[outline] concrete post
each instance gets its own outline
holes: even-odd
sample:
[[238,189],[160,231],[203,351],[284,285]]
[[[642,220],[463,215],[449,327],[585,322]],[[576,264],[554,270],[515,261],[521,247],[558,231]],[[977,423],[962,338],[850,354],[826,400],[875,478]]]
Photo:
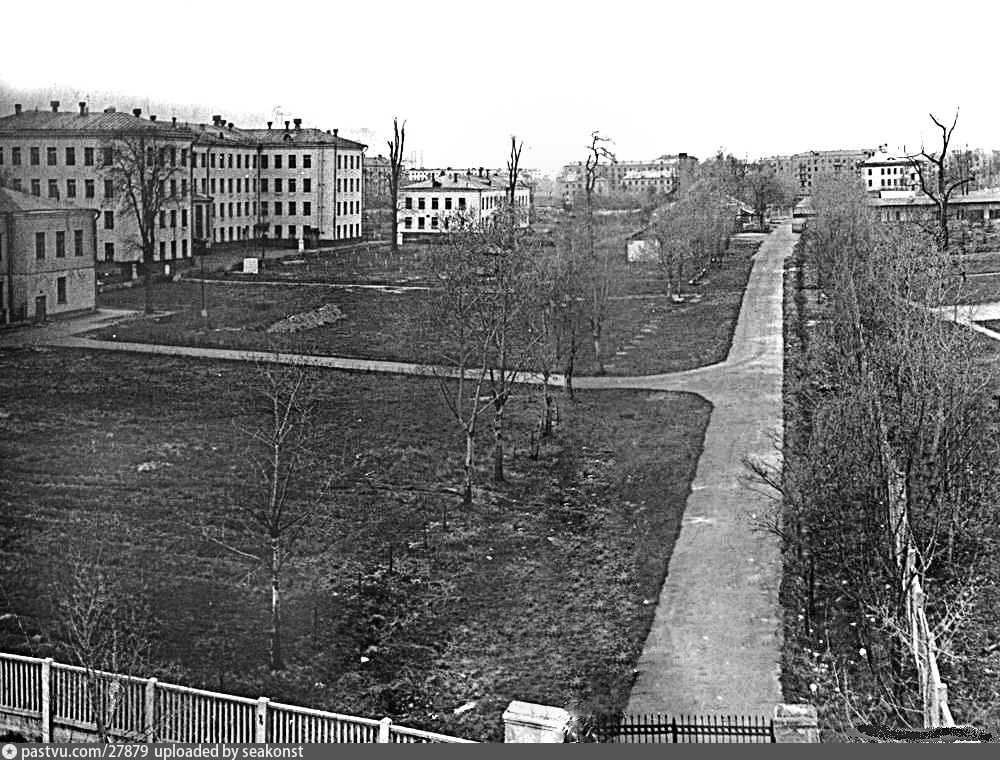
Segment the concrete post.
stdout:
[[776,743],[820,743],[820,738],[816,708],[811,705],[793,705],[781,704],[776,706],[774,711],[773,728]]
[[570,715],[565,709],[519,701],[511,701],[503,716],[505,727],[505,743],[563,743],[565,739],[565,731],[571,719]]
[[144,719],[143,734],[147,743],[151,743],[155,741],[156,726],[156,693],[157,679],[154,677],[148,679],[145,686],[144,703]]
[[52,665],[54,661],[52,658],[45,658],[41,665],[41,692],[40,696],[41,722],[41,742],[50,744],[53,740],[52,713]]
[[380,721],[378,743],[390,743],[390,728],[392,724],[392,720],[386,716]]
[[256,706],[254,743],[268,743],[268,707],[269,699],[265,697],[260,697]]

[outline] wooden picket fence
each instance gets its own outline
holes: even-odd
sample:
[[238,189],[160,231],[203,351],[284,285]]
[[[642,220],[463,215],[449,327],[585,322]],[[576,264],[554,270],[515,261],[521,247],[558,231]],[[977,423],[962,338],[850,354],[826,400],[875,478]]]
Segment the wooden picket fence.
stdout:
[[44,741],[64,740],[68,737],[97,737],[102,731],[110,738],[125,741],[211,743],[475,743],[465,739],[394,725],[390,719],[375,720],[277,703],[263,697],[252,699],[159,682],[156,678],[139,678],[58,663],[52,660],[0,653],[0,728],[30,733]]

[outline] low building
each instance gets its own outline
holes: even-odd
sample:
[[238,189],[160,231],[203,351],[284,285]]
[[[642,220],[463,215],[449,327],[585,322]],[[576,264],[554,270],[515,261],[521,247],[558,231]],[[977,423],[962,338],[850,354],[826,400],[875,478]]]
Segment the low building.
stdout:
[[71,208],[18,191],[0,187],[0,267],[3,273],[4,284],[0,300],[4,323],[26,320],[43,321],[50,316],[95,309],[96,299],[95,257],[97,234],[97,209]]
[[[497,176],[456,172],[441,174],[423,181],[410,184],[400,189],[400,231],[411,238],[423,234],[440,234],[459,228],[481,228],[502,208],[508,192],[507,183]],[[515,191],[515,202],[520,216],[519,225],[526,228],[529,224],[530,190],[518,184]]]
[[[879,197],[870,197],[868,202],[876,211],[880,219],[885,222],[929,222],[935,220],[938,214],[937,206],[931,198],[922,194],[901,194],[897,195],[883,194]],[[1000,190],[980,190],[961,195],[954,195],[949,201],[948,218],[965,221],[974,225],[1000,220]]]

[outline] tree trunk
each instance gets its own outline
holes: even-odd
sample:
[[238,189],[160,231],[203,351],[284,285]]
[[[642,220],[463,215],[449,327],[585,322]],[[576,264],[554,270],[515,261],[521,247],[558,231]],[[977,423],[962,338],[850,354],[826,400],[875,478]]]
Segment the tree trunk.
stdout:
[[604,375],[606,371],[601,354],[601,329],[599,324],[592,331],[592,338],[598,375]]
[[543,375],[542,391],[543,397],[543,414],[541,428],[541,436],[546,437],[550,436],[552,432],[552,411],[553,399],[549,382],[549,374],[547,370]]
[[494,407],[493,434],[494,438],[493,457],[493,482],[500,483],[504,481],[503,448],[503,432],[504,410],[505,402],[502,397],[497,397],[494,402]]
[[153,310],[151,287],[152,282],[153,252],[149,246],[144,246],[143,255],[143,272],[144,290],[145,314],[153,314]]
[[280,587],[280,575],[279,571],[280,559],[280,543],[278,538],[271,538],[271,589],[272,593],[271,608],[270,655],[270,670],[275,671],[282,670],[284,666],[281,648]]
[[470,506],[472,503],[472,487],[474,470],[475,454],[475,434],[474,430],[466,429],[466,450],[464,462],[464,476],[462,492],[462,501],[463,505]]
[[575,365],[575,341],[571,343],[571,348],[564,367],[564,384],[565,392],[571,400],[574,398],[573,377]]

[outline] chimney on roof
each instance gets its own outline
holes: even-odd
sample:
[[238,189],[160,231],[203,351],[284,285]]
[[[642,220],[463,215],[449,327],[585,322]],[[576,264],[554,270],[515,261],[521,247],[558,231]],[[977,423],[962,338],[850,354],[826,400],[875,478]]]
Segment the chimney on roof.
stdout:
[[483,167],[478,167],[478,176],[481,178],[483,175]]
[[285,126],[285,130],[288,131],[289,129],[290,121],[287,120],[284,122]]
[[79,114],[82,115],[86,115],[87,112],[86,107],[86,102],[81,100],[78,104],[79,108]]
[[295,118],[293,121],[294,125],[297,130],[301,128],[302,119],[300,118]]
[[232,130],[234,126],[233,122],[228,122],[227,124],[227,128],[230,130]]
[[22,104],[18,103],[17,102],[14,106],[15,111],[15,115],[18,115],[22,113]]
[[104,109],[104,113],[106,114],[115,113],[117,109],[113,106],[109,106]]
[[272,125],[273,123],[272,121],[268,121],[267,124],[267,129],[270,130],[272,129]]
[[155,122],[157,118],[156,115],[150,115],[149,119],[151,122]]
[[135,117],[138,118],[141,116],[141,108],[133,108],[132,112]]
[[177,123],[177,118],[178,117],[174,116],[172,118],[172,126],[175,127],[176,127]]
[[338,129],[336,128],[334,129],[333,130],[333,136],[336,137],[338,136]]
[[60,101],[56,100],[51,100],[50,103],[51,109],[53,113],[54,113],[58,112]]

